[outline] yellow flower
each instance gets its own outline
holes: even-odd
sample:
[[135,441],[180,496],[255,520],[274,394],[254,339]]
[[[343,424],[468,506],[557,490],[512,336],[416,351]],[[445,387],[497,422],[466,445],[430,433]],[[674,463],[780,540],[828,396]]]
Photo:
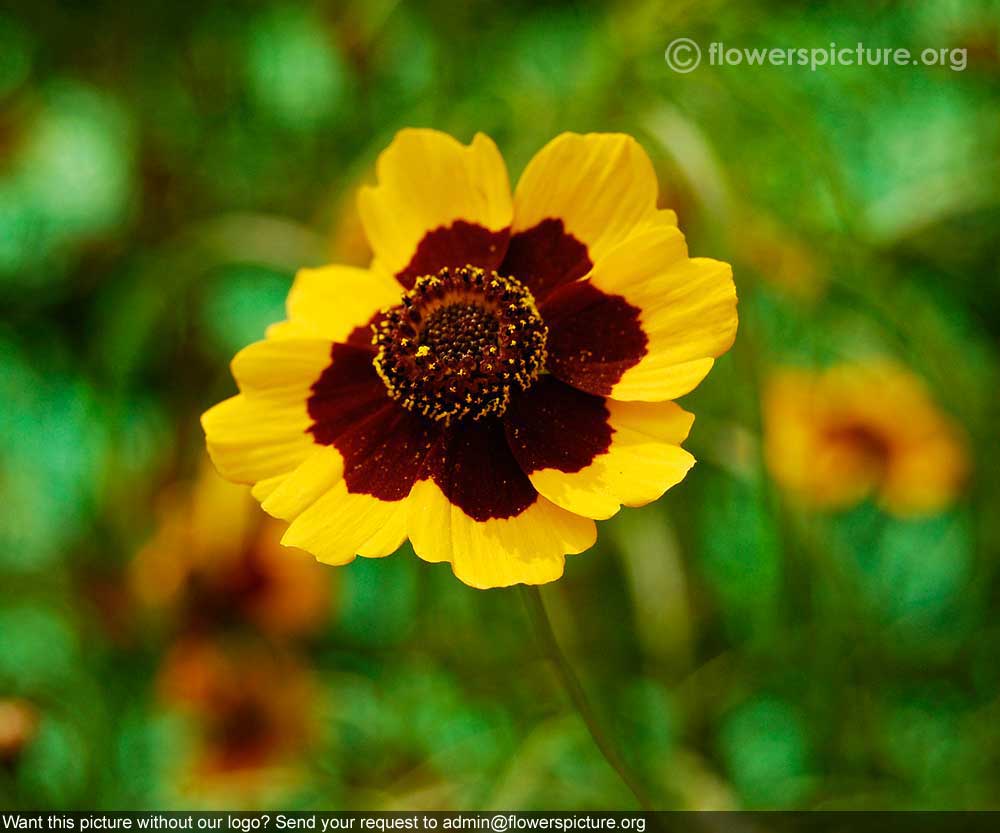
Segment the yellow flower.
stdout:
[[232,485],[207,466],[193,484],[177,484],[162,497],[159,526],[150,542],[140,551],[130,565],[129,581],[134,597],[148,610],[169,615],[189,630],[225,624],[234,616],[253,623],[264,632],[277,636],[299,635],[317,630],[329,616],[330,595],[327,574],[305,553],[290,553],[280,546],[280,523],[259,514],[247,488]]
[[38,729],[39,719],[36,711],[28,702],[15,698],[0,698],[0,763],[16,761],[19,755],[35,736]]
[[222,642],[194,638],[181,640],[165,657],[157,679],[158,696],[166,707],[188,718],[194,736],[189,756],[181,763],[178,790],[192,796],[260,796],[262,790],[279,792],[292,786],[302,778],[301,765],[310,746],[315,742],[318,729],[316,718],[317,691],[312,675],[291,656],[257,642]]
[[967,466],[963,437],[958,427],[935,407],[921,381],[910,372],[887,362],[841,365],[820,373],[787,369],[774,375],[766,391],[764,404],[766,461],[777,481],[808,503],[823,508],[844,508],[873,494],[884,509],[900,516],[934,513],[952,503],[961,487]]
[[458,579],[480,588],[550,582],[563,574],[565,555],[582,552],[597,539],[594,521],[654,500],[684,477],[694,460],[681,446],[694,418],[671,401],[691,391],[732,343],[737,325],[735,289],[728,264],[689,256],[673,212],[656,209],[657,183],[649,158],[629,136],[562,134],[535,155],[511,195],[505,164],[492,140],[479,133],[467,147],[441,132],[409,129],[400,132],[376,163],[378,185],[361,189],[358,208],[374,257],[369,270],[335,266],[300,271],[288,299],[288,320],[269,328],[267,339],[240,351],[231,367],[242,393],[210,409],[202,418],[211,457],[226,478],[250,484],[268,513],[291,522],[282,543],[307,549],[329,565],[391,554],[408,538],[419,558],[450,563]]

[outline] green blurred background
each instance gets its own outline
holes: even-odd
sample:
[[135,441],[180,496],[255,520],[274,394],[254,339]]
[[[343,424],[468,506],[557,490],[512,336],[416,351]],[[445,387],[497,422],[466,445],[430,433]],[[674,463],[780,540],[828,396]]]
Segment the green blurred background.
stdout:
[[[532,153],[562,130],[620,130],[635,134],[657,164],[664,204],[676,208],[693,253],[732,261],[741,302],[738,343],[685,405],[698,416],[688,445],[700,464],[656,505],[602,522],[597,548],[568,562],[566,579],[543,590],[558,633],[632,765],[664,808],[997,808],[1000,794],[1000,514],[998,366],[1000,359],[1000,8],[994,1],[850,2],[814,9],[767,2],[469,3],[135,3],[8,0],[0,8],[0,807],[628,808],[633,801],[598,754],[536,647],[516,591],[475,592],[410,552],[333,571],[287,551],[301,572],[284,573],[272,555],[278,535],[239,489],[227,493],[205,469],[199,413],[232,391],[230,356],[283,316],[283,300],[297,266],[368,260],[352,201],[378,153],[401,126],[436,126],[466,141],[478,130],[496,139],[515,178]],[[772,366],[851,359],[874,351],[910,368],[967,434],[972,474],[955,502],[930,518],[895,519],[868,501],[838,512],[810,511],[787,497],[761,464],[761,389]],[[702,67],[682,76],[666,67],[663,49],[676,36],[749,47],[850,45],[966,49],[968,67]]]

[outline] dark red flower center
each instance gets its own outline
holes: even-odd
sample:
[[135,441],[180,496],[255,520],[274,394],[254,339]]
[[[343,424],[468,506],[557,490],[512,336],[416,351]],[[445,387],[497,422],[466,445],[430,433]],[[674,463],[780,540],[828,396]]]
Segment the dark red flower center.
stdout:
[[514,391],[528,389],[545,365],[547,332],[530,291],[516,279],[471,266],[441,269],[437,274],[419,277],[399,305],[388,310],[373,328],[377,355],[373,363],[390,396],[407,409],[447,425],[456,419],[503,415]]

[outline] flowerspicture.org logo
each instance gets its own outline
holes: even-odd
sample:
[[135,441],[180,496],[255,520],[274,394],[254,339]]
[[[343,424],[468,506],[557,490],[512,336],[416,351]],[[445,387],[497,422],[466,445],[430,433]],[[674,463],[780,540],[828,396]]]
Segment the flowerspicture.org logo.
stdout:
[[[927,47],[918,52],[906,48],[886,47],[869,47],[862,43],[844,47],[832,42],[826,47],[733,47],[719,41],[709,43],[707,53],[709,66],[749,66],[807,67],[812,72],[824,67],[867,66],[873,67],[942,66],[956,72],[964,71],[967,65],[967,50],[963,48]],[[679,37],[669,43],[663,56],[669,68],[677,73],[686,74],[697,68],[702,62],[702,50],[698,43],[688,37]]]

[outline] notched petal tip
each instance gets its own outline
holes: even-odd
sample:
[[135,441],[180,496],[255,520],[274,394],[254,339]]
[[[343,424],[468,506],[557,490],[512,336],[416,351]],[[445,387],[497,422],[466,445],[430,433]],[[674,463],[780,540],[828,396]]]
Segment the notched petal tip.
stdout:
[[658,184],[652,162],[637,141],[626,134],[587,134],[563,133],[542,148],[528,164],[517,185],[514,197],[514,232],[529,230],[547,220],[560,219],[567,233],[586,246],[590,260],[594,262],[640,227],[654,220],[657,215]]
[[[451,227],[458,222],[488,232],[506,232],[512,221],[512,203],[506,165],[496,145],[484,134],[477,134],[467,146],[446,133],[426,128],[407,128],[398,132],[392,142],[380,155],[376,163],[377,184],[360,188],[358,196],[358,208],[362,223],[380,269],[409,285],[413,276],[401,277],[416,258],[422,263],[430,257],[424,245],[429,235]],[[446,258],[439,265],[462,266],[466,262],[481,266],[495,266],[504,252],[492,252],[478,240],[464,241],[476,260],[468,260],[470,252],[464,252],[464,263],[452,263]],[[433,251],[435,262],[448,253]]]

